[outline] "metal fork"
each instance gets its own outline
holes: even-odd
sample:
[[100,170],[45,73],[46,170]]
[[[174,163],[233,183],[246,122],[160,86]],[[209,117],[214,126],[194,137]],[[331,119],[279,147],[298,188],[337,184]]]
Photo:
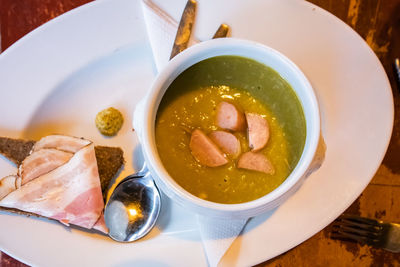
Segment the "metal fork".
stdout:
[[377,248],[382,248],[389,251],[397,253],[400,252],[400,224],[392,223],[386,223],[377,220],[361,217],[349,215],[342,215],[333,222],[330,238],[335,239],[357,242],[364,244],[370,245]]
[[400,60],[399,58],[395,58],[394,62],[394,66],[397,76],[397,81],[398,83],[397,84],[400,91]]

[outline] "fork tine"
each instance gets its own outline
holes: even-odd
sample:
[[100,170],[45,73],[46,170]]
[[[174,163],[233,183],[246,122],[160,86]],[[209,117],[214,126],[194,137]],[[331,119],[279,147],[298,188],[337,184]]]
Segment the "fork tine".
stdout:
[[346,233],[362,236],[369,239],[373,242],[377,242],[379,237],[380,237],[380,233],[379,231],[375,231],[371,232],[372,231],[365,230],[344,225],[333,225],[333,231],[341,232]]
[[380,242],[383,232],[383,227],[378,221],[371,219],[354,216],[346,215],[342,215],[334,221],[332,225],[331,238],[336,239],[351,241],[355,241],[359,242],[363,244],[376,245]]
[[380,222],[376,220],[362,217],[355,216],[343,214],[338,218],[339,220],[344,219],[349,221],[361,223],[369,225],[378,226],[380,225]]
[[335,221],[334,225],[342,225],[351,227],[355,229],[365,230],[368,231],[373,232],[377,232],[382,228],[378,225],[374,225],[370,224],[362,223],[358,221],[350,220],[346,218],[342,218],[344,219],[339,219]]
[[367,238],[362,236],[357,235],[345,232],[337,231],[332,231],[330,235],[331,238],[334,239],[338,239],[338,240],[358,242],[362,244],[366,244],[367,242]]

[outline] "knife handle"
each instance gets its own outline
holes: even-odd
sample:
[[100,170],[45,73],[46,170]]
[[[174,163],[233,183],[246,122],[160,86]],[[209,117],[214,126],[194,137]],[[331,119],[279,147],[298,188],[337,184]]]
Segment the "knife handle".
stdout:
[[179,53],[186,49],[188,45],[191,33],[195,18],[196,4],[197,4],[195,0],[188,0],[184,10],[180,21],[175,39],[170,58],[171,59]]

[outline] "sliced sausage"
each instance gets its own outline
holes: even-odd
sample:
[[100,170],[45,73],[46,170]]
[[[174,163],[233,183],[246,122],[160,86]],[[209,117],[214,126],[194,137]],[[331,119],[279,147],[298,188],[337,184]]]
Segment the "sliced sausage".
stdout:
[[223,151],[223,152],[232,156],[235,158],[240,155],[241,151],[241,149],[240,142],[236,136],[231,133],[223,131],[214,131],[209,134],[210,139]]
[[244,114],[240,111],[238,110],[236,106],[230,103],[224,101],[220,103],[219,103],[217,107],[217,113],[216,124],[220,127],[224,129],[226,129],[234,131],[241,131],[245,129],[245,118]]
[[201,130],[197,129],[192,132],[190,142],[190,146],[191,152],[195,159],[201,164],[205,166],[213,167],[221,166],[229,162],[221,151],[216,144],[214,144]]
[[265,147],[268,141],[269,137],[269,128],[267,120],[260,115],[259,114],[251,113],[246,113],[246,117],[248,128],[248,133],[249,147],[250,147],[252,151],[256,151],[260,150]]
[[272,164],[267,158],[264,154],[253,152],[247,152],[243,154],[242,154],[238,161],[237,167],[240,168],[245,169],[262,172],[267,174],[271,174],[271,175],[275,173],[275,170]]

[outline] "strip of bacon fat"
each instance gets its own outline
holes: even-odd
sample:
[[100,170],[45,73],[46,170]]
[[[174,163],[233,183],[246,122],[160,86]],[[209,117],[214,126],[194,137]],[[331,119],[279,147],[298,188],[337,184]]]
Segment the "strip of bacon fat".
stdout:
[[70,136],[58,135],[50,135],[40,139],[38,142],[36,142],[32,150],[33,152],[38,151],[44,148],[51,148],[73,153],[77,152],[78,151],[82,148],[91,143],[91,141],[84,139]]
[[22,185],[44,174],[49,172],[58,167],[66,163],[73,155],[73,153],[61,151],[62,150],[44,148],[31,154],[23,160],[22,164],[19,167],[19,175],[22,180]]
[[42,216],[58,220],[65,224],[72,224],[91,229],[99,219],[102,214],[104,206],[96,160],[94,146],[90,141],[84,140],[89,143],[73,155],[69,161],[55,169],[32,180],[6,196],[0,200],[0,206],[19,209],[25,211],[35,213]]
[[98,220],[93,227],[93,229],[94,229],[107,234],[109,231],[109,230],[106,225],[104,217],[104,214],[102,214],[99,218]]
[[10,193],[20,187],[20,179],[18,176],[14,175],[10,175],[0,179],[0,199],[4,198],[6,196]]

